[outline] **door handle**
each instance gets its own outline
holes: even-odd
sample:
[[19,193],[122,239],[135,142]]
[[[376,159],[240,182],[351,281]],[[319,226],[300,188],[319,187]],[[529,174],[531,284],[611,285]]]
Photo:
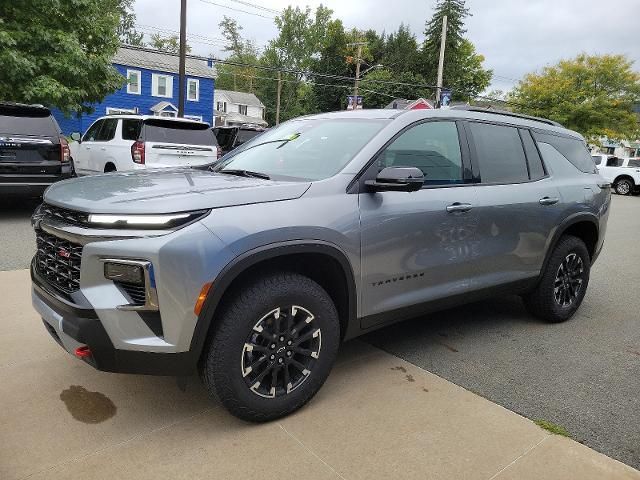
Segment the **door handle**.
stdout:
[[544,197],[540,199],[539,202],[542,205],[553,205],[559,202],[559,198],[555,197]]
[[446,211],[450,213],[462,212],[466,212],[472,209],[472,205],[467,203],[464,203],[456,202],[446,207]]

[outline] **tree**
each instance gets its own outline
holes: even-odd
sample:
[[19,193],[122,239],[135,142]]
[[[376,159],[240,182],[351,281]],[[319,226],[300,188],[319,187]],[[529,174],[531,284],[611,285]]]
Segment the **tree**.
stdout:
[[470,15],[464,0],[439,0],[432,17],[426,24],[425,35],[422,51],[422,72],[428,84],[436,85],[442,30],[442,18],[447,15],[447,33],[445,41],[445,55],[443,73],[443,86],[453,88],[453,99],[464,100],[484,90],[490,83],[492,72],[483,68],[482,64],[484,57],[476,53],[473,44],[465,38],[464,19]]
[[258,51],[253,42],[244,39],[241,34],[242,26],[238,25],[237,21],[225,16],[219,24],[221,32],[227,43],[222,50],[231,54],[225,60],[245,65],[237,65],[218,63],[217,68],[218,76],[216,80],[216,84],[217,88],[223,89],[244,91],[254,93],[258,76],[256,68],[251,66],[259,63]]
[[[156,33],[151,35],[149,46],[150,48],[161,51],[174,54],[179,54],[180,50],[180,44],[178,35],[173,35],[166,37],[158,33]],[[191,51],[191,48],[188,44],[186,48],[187,53]]]
[[0,11],[0,99],[4,100],[31,103],[39,103],[59,108],[66,113],[86,111],[91,111],[91,103],[100,102],[106,95],[115,91],[123,85],[125,80],[112,65],[111,61],[120,44],[117,31],[124,2],[120,0],[98,0],[68,1],[31,0],[27,2],[1,2]]
[[633,105],[640,102],[640,74],[632,70],[632,62],[622,55],[594,55],[580,54],[575,59],[563,60],[555,65],[546,67],[539,73],[530,73],[521,80],[512,92],[510,98],[516,111],[555,120],[567,127],[581,133],[589,140],[595,141],[604,136],[613,139],[623,139],[636,138],[640,133],[637,118],[633,111]]
[[420,56],[418,48],[418,44],[415,36],[408,27],[401,23],[397,31],[392,33],[387,36],[384,48],[384,56],[380,59],[380,63],[391,70],[398,73],[407,72],[419,72]]
[[139,33],[135,28],[136,20],[136,16],[132,8],[133,0],[121,0],[120,13],[120,23],[117,30],[118,36],[121,42],[128,45],[144,47],[145,45],[143,41],[144,35],[143,33]]
[[368,73],[360,83],[360,91],[363,97],[363,103],[366,108],[383,108],[395,98],[416,99],[421,97],[428,98],[431,92],[431,89],[420,86],[425,84],[425,79],[421,75],[410,72],[396,73],[388,69],[382,69]]

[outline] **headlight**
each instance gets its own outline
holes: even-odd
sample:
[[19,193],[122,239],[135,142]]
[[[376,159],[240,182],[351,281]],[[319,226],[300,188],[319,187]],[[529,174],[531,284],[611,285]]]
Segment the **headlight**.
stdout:
[[200,211],[164,214],[89,214],[88,219],[89,226],[93,226],[101,228],[119,228],[142,229],[168,229],[180,227],[206,216],[209,212],[208,210]]

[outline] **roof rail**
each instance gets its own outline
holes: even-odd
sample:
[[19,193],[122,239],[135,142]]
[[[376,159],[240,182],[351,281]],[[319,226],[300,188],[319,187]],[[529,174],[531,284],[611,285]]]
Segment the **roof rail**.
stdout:
[[458,105],[450,107],[450,109],[485,113],[489,113],[525,119],[539,122],[558,127],[564,128],[564,126],[559,123],[552,120],[542,118],[523,114],[516,113],[504,110],[500,110],[494,109],[490,107],[481,107],[466,105]]

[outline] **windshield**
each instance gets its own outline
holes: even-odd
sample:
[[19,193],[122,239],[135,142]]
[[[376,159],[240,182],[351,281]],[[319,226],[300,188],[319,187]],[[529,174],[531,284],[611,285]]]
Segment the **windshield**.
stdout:
[[254,138],[231,153],[218,164],[216,171],[227,169],[232,170],[244,170],[263,173],[273,177],[285,177],[308,180],[319,180],[331,177],[340,171],[355,155],[386,124],[385,120],[337,119],[301,120],[289,121]]

